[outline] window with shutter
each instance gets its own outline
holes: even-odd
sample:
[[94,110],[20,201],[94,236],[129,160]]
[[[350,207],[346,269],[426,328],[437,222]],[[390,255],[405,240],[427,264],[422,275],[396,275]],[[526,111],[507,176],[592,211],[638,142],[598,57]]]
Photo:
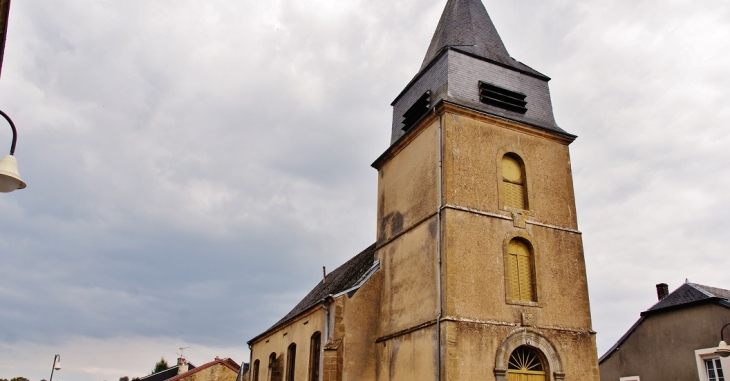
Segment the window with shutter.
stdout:
[[502,168],[502,188],[504,204],[505,206],[524,210],[528,209],[526,199],[525,179],[524,172],[524,166],[520,158],[513,154],[508,154],[503,156],[501,164]]
[[509,295],[512,300],[521,301],[536,301],[534,289],[532,258],[532,253],[529,245],[520,239],[514,239],[509,243],[508,250],[508,279]]

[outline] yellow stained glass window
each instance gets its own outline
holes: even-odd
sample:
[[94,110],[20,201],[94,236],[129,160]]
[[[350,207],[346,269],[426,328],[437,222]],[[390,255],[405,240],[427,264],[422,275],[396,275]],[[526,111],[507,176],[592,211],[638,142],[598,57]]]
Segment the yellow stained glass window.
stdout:
[[534,349],[524,346],[516,348],[510,356],[508,370],[508,381],[546,381],[546,376],[545,367],[543,366],[542,361]]
[[514,239],[509,243],[508,252],[508,283],[511,300],[531,301],[535,301],[533,282],[532,253],[528,245],[523,241],[519,239]]
[[519,160],[515,157],[511,155],[505,155],[502,159],[502,168],[504,205],[510,207],[521,209],[527,209],[525,193],[525,183],[523,167]]

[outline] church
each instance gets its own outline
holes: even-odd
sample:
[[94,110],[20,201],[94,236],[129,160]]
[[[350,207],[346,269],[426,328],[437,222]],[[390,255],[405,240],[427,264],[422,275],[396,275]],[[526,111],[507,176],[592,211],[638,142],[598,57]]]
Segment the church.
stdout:
[[248,342],[251,352],[249,381],[460,381],[467,380],[524,381],[599,381],[595,336],[591,322],[582,237],[577,225],[569,146],[577,137],[558,127],[553,114],[547,76],[510,57],[481,0],[448,0],[419,71],[394,100],[390,146],[371,165],[378,171],[377,230],[375,243],[329,274],[281,320]]

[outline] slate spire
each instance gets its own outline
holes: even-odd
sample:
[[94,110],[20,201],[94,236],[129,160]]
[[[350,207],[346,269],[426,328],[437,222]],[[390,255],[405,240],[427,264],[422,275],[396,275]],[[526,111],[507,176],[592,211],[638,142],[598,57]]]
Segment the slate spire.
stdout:
[[510,66],[515,66],[516,62],[511,58],[487,12],[481,0],[448,0],[420,70],[422,70],[445,48],[449,46],[461,45],[454,48]]
[[431,110],[442,102],[446,102],[567,136],[572,139],[576,138],[560,128],[554,118],[548,83],[550,78],[511,57],[508,52],[481,0],[448,0],[420,70],[393,102],[393,114],[391,136],[391,143],[395,142],[406,134]]

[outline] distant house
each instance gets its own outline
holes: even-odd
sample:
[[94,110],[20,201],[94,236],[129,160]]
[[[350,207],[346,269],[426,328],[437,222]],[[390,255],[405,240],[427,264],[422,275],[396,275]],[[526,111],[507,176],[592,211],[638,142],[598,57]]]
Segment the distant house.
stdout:
[[[722,358],[715,354],[721,335],[720,330],[725,324],[730,322],[730,290],[721,289],[687,282],[669,294],[667,284],[657,284],[658,303],[642,313],[638,321],[599,359],[601,381],[662,381],[671,380],[694,381],[725,381],[723,372],[730,370],[730,358]],[[730,326],[726,331],[726,341],[730,334]]]
[[239,373],[246,373],[248,364],[244,364],[243,372],[241,372],[241,366],[231,359],[227,358],[222,359],[217,357],[212,361],[204,364],[170,378],[166,381],[237,381]]
[[197,368],[192,364],[187,362],[187,360],[183,358],[179,358],[177,364],[165,370],[145,376],[146,377],[137,378],[134,380],[145,381],[165,381],[170,379],[180,374],[187,372],[192,369]]

